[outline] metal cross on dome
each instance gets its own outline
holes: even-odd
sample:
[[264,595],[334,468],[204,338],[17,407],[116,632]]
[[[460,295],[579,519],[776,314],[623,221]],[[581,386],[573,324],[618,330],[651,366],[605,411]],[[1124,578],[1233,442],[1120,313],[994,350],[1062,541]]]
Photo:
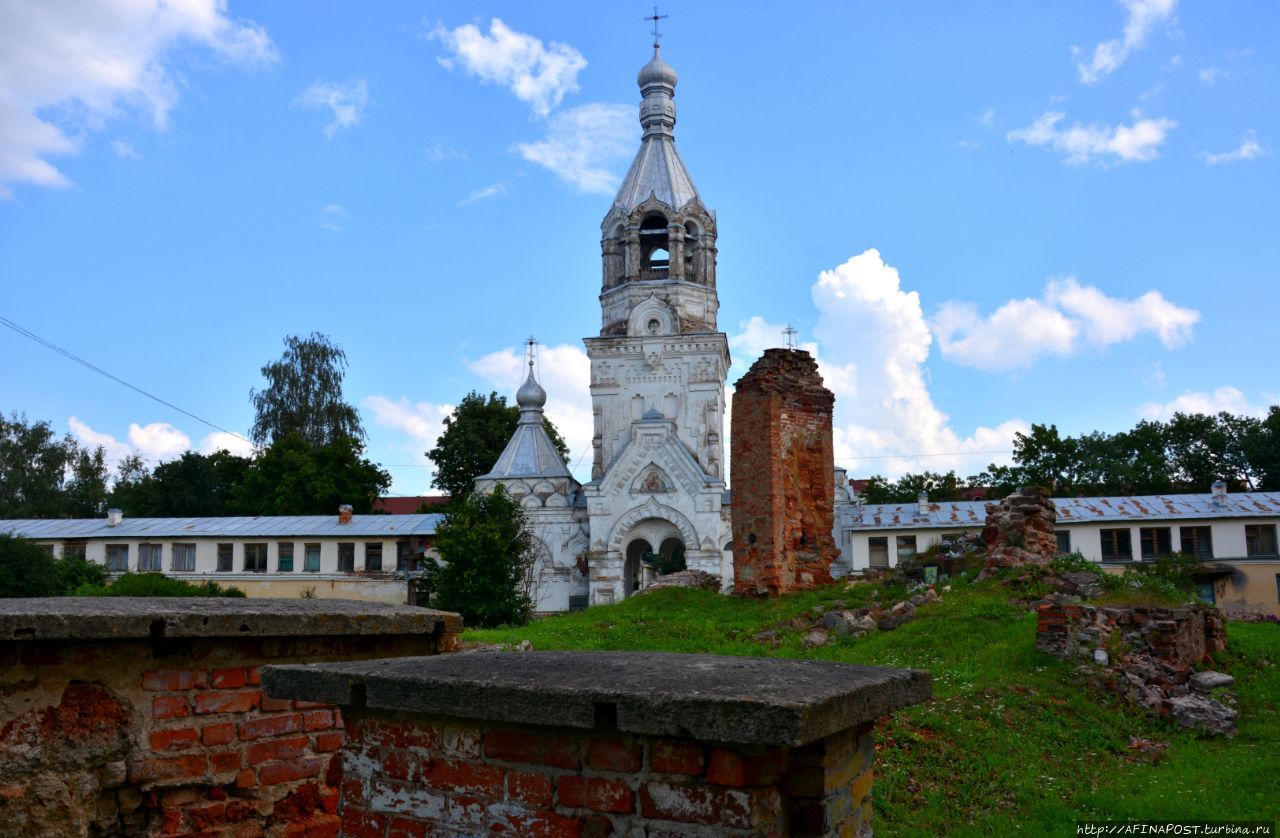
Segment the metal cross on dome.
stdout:
[[532,369],[535,362],[537,341],[532,335],[525,341],[526,347],[526,355],[528,366]]
[[642,19],[653,22],[653,27],[654,45],[655,49],[659,47],[659,43],[661,36],[659,29],[658,21],[669,18],[669,15],[659,15],[657,6],[653,6],[654,12],[653,16],[648,16]]
[[795,338],[797,331],[792,325],[788,324],[783,331],[785,337],[786,347],[788,349],[794,350],[796,347],[796,342]]

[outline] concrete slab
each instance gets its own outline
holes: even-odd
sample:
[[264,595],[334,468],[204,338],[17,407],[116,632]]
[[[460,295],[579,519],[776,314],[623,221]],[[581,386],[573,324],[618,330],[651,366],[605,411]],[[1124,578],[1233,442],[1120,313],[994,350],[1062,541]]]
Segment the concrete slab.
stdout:
[[263,687],[270,696],[422,714],[555,727],[615,729],[636,734],[683,736],[724,743],[793,746],[803,745],[932,697],[929,672],[798,660],[634,652],[547,652],[452,655],[343,663],[273,666],[263,669]]
[[90,640],[139,638],[252,637],[318,635],[398,635],[461,631],[462,621],[458,614],[410,606],[395,606],[350,600],[318,599],[73,597],[0,599],[0,640]]

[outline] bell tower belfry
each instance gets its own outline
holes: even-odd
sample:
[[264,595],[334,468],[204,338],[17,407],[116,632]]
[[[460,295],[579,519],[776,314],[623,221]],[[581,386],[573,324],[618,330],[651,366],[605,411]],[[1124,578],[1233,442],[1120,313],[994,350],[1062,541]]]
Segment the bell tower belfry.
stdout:
[[645,580],[652,559],[681,549],[687,566],[715,573],[729,586],[731,567],[722,550],[730,539],[727,515],[723,518],[725,381],[730,361],[726,335],[717,330],[716,219],[703,203],[674,145],[676,71],[662,59],[656,41],[652,60],[639,71],[641,146],[602,224],[602,322],[599,336],[584,339],[590,361],[594,423],[592,481],[583,488],[590,521],[591,598],[596,604],[627,597]]

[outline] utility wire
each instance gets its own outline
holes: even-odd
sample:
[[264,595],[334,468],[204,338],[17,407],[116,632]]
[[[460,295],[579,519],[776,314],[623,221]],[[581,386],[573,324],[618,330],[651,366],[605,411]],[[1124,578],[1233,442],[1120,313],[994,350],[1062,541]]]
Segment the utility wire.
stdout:
[[215,424],[189,411],[185,410],[126,381],[106,371],[86,360],[41,337],[8,319],[0,314],[0,325],[3,325],[20,334],[111,380],[216,430],[228,434],[252,445],[252,441],[239,434]]
[[1002,454],[1013,453],[1013,450],[993,450],[991,451],[969,451],[926,453],[882,455],[855,457],[836,458],[838,461],[880,459],[926,457],[951,456],[960,456],[982,454]]

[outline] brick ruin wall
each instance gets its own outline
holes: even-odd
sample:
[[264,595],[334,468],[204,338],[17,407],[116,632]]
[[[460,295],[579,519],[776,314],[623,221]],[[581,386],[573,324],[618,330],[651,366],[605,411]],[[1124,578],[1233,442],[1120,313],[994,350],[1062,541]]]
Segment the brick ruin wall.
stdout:
[[1187,669],[1204,662],[1213,654],[1226,648],[1225,622],[1221,612],[1210,606],[1190,606],[1179,608],[1166,608],[1150,606],[1094,606],[1082,604],[1051,604],[1039,606],[1036,643],[1037,649],[1064,659],[1081,658],[1092,659],[1096,650],[1122,647],[1128,654],[1147,655]]
[[345,739],[341,711],[328,705],[270,698],[261,693],[259,667],[269,663],[312,662],[434,654],[454,648],[457,636],[448,632],[434,635],[302,636],[254,639],[221,637],[159,640],[40,640],[0,642],[0,833],[20,835],[175,834],[336,835],[339,829],[340,749]]
[[415,715],[355,711],[347,717],[349,743],[344,755],[341,795],[342,835],[363,838],[494,833],[528,836],[684,835],[768,835],[861,836],[870,834],[873,739],[870,722],[799,748],[719,745],[695,740],[566,729],[518,727]]
[[1047,490],[1037,486],[1027,486],[1019,489],[997,503],[986,504],[987,517],[981,537],[987,552],[985,566],[988,570],[1026,565],[1048,565],[1058,552],[1055,531],[1057,516],[1056,507]]
[[813,356],[801,350],[769,349],[734,386],[731,438],[731,460],[734,476],[732,509],[735,588],[738,593],[772,596],[831,582],[830,568],[838,552],[832,533],[834,520],[834,458],[832,434],[833,394],[824,387]]

